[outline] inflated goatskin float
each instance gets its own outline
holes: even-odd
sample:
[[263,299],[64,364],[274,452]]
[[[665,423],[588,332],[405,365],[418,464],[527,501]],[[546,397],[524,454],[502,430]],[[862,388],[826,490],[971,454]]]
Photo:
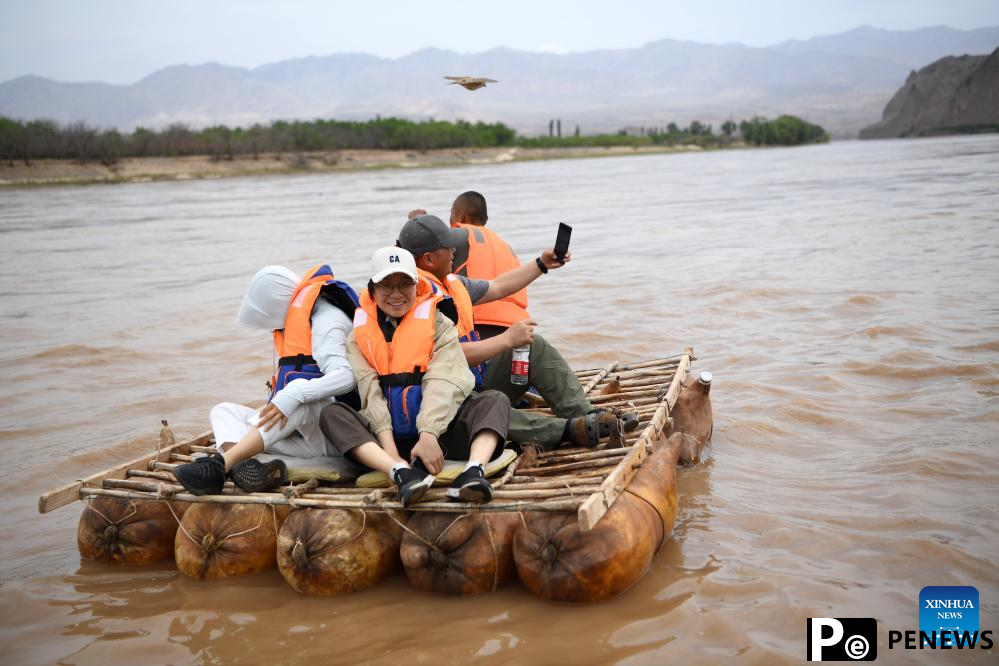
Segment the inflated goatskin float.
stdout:
[[521,525],[519,514],[501,513],[469,513],[461,514],[430,512],[416,512],[408,524],[402,539],[401,556],[408,577],[412,585],[422,591],[466,596],[494,590],[510,579],[514,571],[512,548],[513,534]]
[[175,538],[175,559],[178,570],[195,579],[214,580],[260,573],[275,566],[277,533],[288,512],[288,508],[253,504],[216,504],[200,503],[189,508],[182,519]]
[[607,512],[591,530],[583,532],[575,514],[527,513],[525,525],[514,537],[513,548],[515,563],[521,580],[530,591],[547,600],[575,603],[591,603],[615,596],[632,585],[645,573],[652,559],[672,532],[677,511],[676,466],[680,444],[678,436],[669,443],[661,437],[653,445],[654,451]]
[[183,516],[189,505],[183,502],[154,501],[99,497],[88,503],[80,518],[77,535],[78,548],[82,558],[124,565],[145,565],[172,558],[179,517]]
[[[394,491],[309,482],[275,491],[245,494],[228,483],[220,495],[195,497],[184,492],[173,476],[173,467],[215,450],[210,432],[180,444],[162,436],[158,452],[53,490],[39,499],[42,514],[81,497],[91,502],[79,520],[78,540],[81,556],[117,564],[145,564],[175,556],[177,568],[190,577],[209,580],[259,573],[276,565],[293,589],[307,595],[334,595],[363,589],[380,581],[402,562],[411,584],[419,590],[442,594],[471,595],[494,590],[517,575],[530,592],[557,603],[593,603],[618,595],[638,581],[673,530],[677,512],[677,465],[697,463],[712,434],[711,374],[688,374],[693,353],[689,348],[680,356],[577,372],[593,405],[612,410],[638,411],[641,424],[632,434],[619,433],[596,449],[526,450],[494,483],[493,501],[482,505],[448,502],[442,488],[435,488],[407,512],[396,502]],[[536,398],[529,409],[546,412],[544,401]]]
[[375,584],[398,567],[402,521],[386,512],[345,509],[306,508],[291,512],[280,531],[277,542],[277,560],[279,568],[286,581],[297,591],[309,595],[333,595],[360,590]]
[[709,394],[712,378],[710,373],[704,372],[696,377],[689,375],[684,382],[675,405],[671,412],[672,423],[671,432],[684,434],[679,457],[680,464],[689,465],[699,462],[701,452],[709,443],[713,430],[713,412]]

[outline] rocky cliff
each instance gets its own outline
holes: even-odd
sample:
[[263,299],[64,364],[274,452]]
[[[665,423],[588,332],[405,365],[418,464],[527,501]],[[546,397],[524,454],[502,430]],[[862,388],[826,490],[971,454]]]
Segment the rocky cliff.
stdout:
[[941,133],[975,131],[975,129],[999,131],[999,48],[987,56],[951,56],[943,58],[918,71],[913,71],[885,108],[881,121],[860,130],[860,139],[907,137]]

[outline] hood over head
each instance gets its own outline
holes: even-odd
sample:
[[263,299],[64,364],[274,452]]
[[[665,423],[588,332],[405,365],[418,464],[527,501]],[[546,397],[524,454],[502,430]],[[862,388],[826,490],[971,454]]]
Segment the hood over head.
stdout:
[[236,317],[237,323],[253,328],[272,330],[283,328],[292,296],[301,280],[293,271],[281,266],[266,266],[258,271],[251,280]]

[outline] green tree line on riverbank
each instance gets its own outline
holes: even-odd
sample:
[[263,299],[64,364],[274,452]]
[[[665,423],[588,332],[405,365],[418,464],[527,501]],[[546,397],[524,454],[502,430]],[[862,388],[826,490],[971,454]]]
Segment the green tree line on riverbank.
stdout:
[[221,125],[195,130],[178,123],[159,131],[138,128],[129,134],[113,129],[101,130],[79,123],[62,126],[47,120],[21,121],[0,117],[0,160],[10,163],[50,158],[102,163],[110,167],[124,157],[170,157],[208,155],[215,159],[233,159],[237,156],[257,157],[263,153],[285,153],[355,149],[384,150],[427,150],[445,148],[480,148],[510,146],[534,147],[696,145],[704,147],[721,147],[737,141],[736,130],[741,134],[741,141],[755,145],[795,145],[829,140],[823,128],[792,116],[782,116],[773,121],[758,117],[736,124],[730,120],[722,124],[719,135],[714,133],[711,126],[695,121],[683,129],[671,122],[665,126],[623,130],[615,134],[577,135],[570,137],[521,137],[511,128],[502,123],[427,121],[412,121],[396,118],[377,118],[366,121],[317,120],[313,121],[277,121],[267,125],[256,124],[249,128],[231,128]]

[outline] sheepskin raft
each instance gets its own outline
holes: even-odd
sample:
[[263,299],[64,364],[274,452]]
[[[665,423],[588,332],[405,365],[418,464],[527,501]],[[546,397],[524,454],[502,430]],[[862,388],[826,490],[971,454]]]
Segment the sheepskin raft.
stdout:
[[[491,591],[516,576],[534,594],[555,602],[590,603],[616,596],[639,580],[672,532],[678,509],[677,467],[697,463],[712,434],[711,373],[691,374],[692,348],[677,356],[576,372],[594,406],[639,413],[640,425],[633,433],[614,433],[596,449],[570,448],[544,452],[528,445],[493,482],[493,501],[479,505],[447,501],[444,487],[431,488],[420,502],[405,509],[395,499],[395,488],[374,488],[309,480],[269,492],[243,493],[228,482],[220,495],[192,496],[175,482],[171,469],[214,450],[211,432],[176,444],[165,422],[157,452],[45,493],[39,500],[39,512],[44,513],[82,498],[88,502],[79,526],[80,555],[116,563],[144,564],[176,554],[178,568],[195,578],[214,579],[260,572],[276,563],[289,584],[304,595],[335,595],[374,585],[401,563],[414,588],[442,594],[469,595]],[[547,413],[543,399],[527,409]]]

